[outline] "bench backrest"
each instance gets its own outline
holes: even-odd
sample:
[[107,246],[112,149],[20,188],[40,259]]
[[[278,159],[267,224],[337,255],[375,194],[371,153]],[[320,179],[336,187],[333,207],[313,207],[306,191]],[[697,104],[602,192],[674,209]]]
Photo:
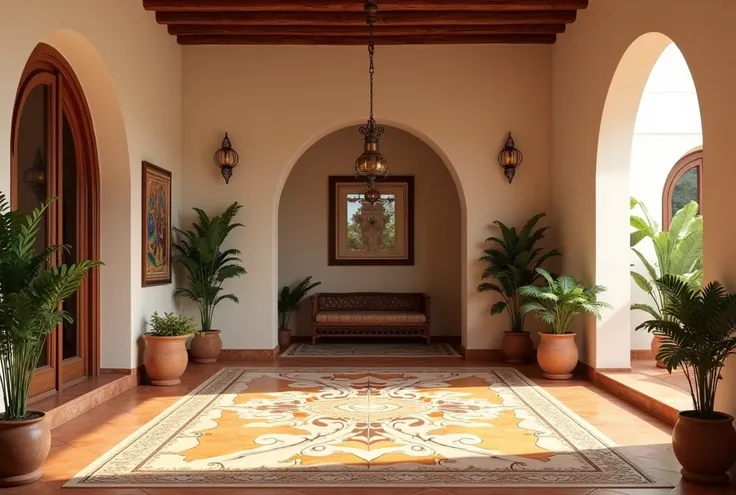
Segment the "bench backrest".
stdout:
[[317,293],[311,296],[313,312],[334,311],[413,311],[424,312],[428,310],[427,305],[428,296],[423,293],[388,293],[369,292],[365,293]]

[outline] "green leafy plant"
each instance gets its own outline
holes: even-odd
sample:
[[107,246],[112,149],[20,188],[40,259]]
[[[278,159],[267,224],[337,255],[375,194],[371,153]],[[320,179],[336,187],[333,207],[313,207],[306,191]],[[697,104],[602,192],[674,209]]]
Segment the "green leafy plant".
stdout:
[[714,409],[717,386],[721,376],[721,371],[727,358],[736,348],[736,294],[727,293],[724,287],[718,282],[712,282],[702,288],[695,288],[685,280],[675,275],[666,275],[661,279],[654,282],[665,297],[661,318],[656,318],[645,321],[635,328],[659,333],[665,337],[656,358],[662,361],[669,372],[676,368],[682,369],[688,381],[696,416],[701,419],[711,419],[716,416]]
[[497,283],[485,282],[478,285],[477,292],[497,292],[502,299],[491,306],[490,311],[493,316],[507,311],[511,321],[511,332],[523,332],[525,316],[520,307],[526,302],[519,289],[524,286],[534,284],[541,275],[536,271],[547,259],[561,255],[556,249],[546,252],[536,244],[543,238],[548,227],[534,229],[539,220],[547,214],[540,213],[530,218],[518,234],[515,227],[509,227],[499,221],[492,222],[501,229],[501,237],[490,237],[485,241],[494,243],[496,247],[484,250],[485,255],[479,259],[487,264],[482,274],[482,279],[495,279]]
[[11,421],[24,419],[27,415],[27,401],[34,370],[42,351],[47,335],[65,321],[72,322],[72,316],[61,308],[62,302],[72,296],[78,289],[87,271],[102,262],[83,260],[73,264],[55,264],[63,250],[68,250],[68,246],[50,246],[38,254],[35,246],[43,215],[55,198],[51,198],[29,214],[10,210],[9,203],[5,195],[0,192],[0,386],[2,390],[5,412],[0,418]]
[[200,333],[197,329],[193,318],[168,312],[164,312],[164,316],[159,316],[157,311],[153,313],[150,319],[151,330],[147,334],[152,336],[163,337],[183,336],[190,335],[196,335]]
[[[632,310],[644,311],[657,320],[665,318],[661,308],[667,303],[666,296],[655,282],[667,275],[673,275],[689,285],[694,289],[698,289],[702,284],[703,220],[698,214],[698,203],[691,201],[677,211],[672,220],[668,231],[662,231],[650,215],[646,207],[643,203],[632,197],[630,201],[630,209],[638,208],[643,216],[631,214],[630,223],[634,230],[630,233],[630,246],[647,271],[646,276],[634,270],[631,271],[631,276],[638,286],[651,297],[654,305],[637,303],[630,306]],[[649,239],[654,250],[656,261],[652,264],[637,247],[644,239]]]
[[586,288],[573,277],[564,275],[555,278],[542,268],[537,268],[537,272],[544,278],[547,284],[546,286],[527,285],[520,289],[520,293],[530,301],[522,305],[521,310],[524,314],[533,313],[541,320],[550,325],[553,334],[563,334],[568,333],[572,319],[577,315],[591,314],[600,320],[602,309],[612,309],[611,305],[598,299],[598,295],[605,291],[605,287],[598,285]]
[[317,286],[322,282],[311,282],[311,276],[308,276],[293,288],[284,285],[279,294],[278,301],[278,307],[279,329],[288,329],[288,325],[290,320],[291,314],[299,309],[301,300],[305,297],[307,293]]
[[201,209],[193,208],[198,216],[197,222],[193,223],[193,230],[183,230],[173,227],[179,235],[179,240],[173,247],[175,251],[175,263],[184,267],[187,271],[187,287],[178,288],[175,292],[176,296],[190,299],[198,304],[201,321],[201,330],[210,331],[215,307],[221,302],[228,299],[238,304],[238,298],[233,294],[223,294],[222,285],[226,280],[244,275],[247,271],[240,265],[239,250],[232,248],[223,250],[222,246],[227,236],[234,228],[244,226],[240,223],[233,223],[234,217],[242,206],[234,201],[222,214],[211,218]]

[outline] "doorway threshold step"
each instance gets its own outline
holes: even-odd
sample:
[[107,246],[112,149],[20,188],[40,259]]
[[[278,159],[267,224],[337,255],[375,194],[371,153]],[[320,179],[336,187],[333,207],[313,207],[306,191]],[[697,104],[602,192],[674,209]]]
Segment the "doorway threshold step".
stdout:
[[55,428],[112,398],[138,385],[138,377],[136,373],[128,374],[105,373],[95,377],[91,377],[53,395],[36,401],[29,400],[28,410],[45,412],[51,429]]

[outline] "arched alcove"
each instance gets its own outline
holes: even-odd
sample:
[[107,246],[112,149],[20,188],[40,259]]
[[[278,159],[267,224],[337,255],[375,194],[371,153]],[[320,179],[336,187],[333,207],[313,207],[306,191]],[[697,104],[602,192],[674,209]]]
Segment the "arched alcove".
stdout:
[[[278,208],[278,286],[293,285],[308,276],[323,283],[317,290],[332,292],[428,292],[432,300],[431,336],[461,337],[463,306],[462,226],[464,214],[459,193],[448,166],[441,156],[419,137],[393,126],[384,126],[386,131],[381,140],[381,149],[389,161],[389,176],[412,176],[414,180],[414,263],[407,266],[329,266],[328,261],[328,232],[329,228],[328,181],[330,176],[354,175],[353,163],[363,148],[357,125],[331,131],[309,146],[292,167],[281,192]],[[309,308],[304,306],[294,322],[297,335],[303,336],[309,333]]]

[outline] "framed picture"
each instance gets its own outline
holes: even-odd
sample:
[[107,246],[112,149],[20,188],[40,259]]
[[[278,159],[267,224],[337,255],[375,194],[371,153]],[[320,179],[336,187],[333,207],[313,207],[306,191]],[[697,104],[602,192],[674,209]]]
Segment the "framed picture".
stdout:
[[171,172],[143,160],[142,175],[142,287],[172,283],[171,255],[171,237],[172,233],[171,216]]
[[392,176],[376,182],[376,187],[381,195],[381,200],[372,206],[363,198],[368,186],[364,180],[351,176],[329,176],[329,220],[328,237],[329,265],[414,265],[414,178],[410,176]]

